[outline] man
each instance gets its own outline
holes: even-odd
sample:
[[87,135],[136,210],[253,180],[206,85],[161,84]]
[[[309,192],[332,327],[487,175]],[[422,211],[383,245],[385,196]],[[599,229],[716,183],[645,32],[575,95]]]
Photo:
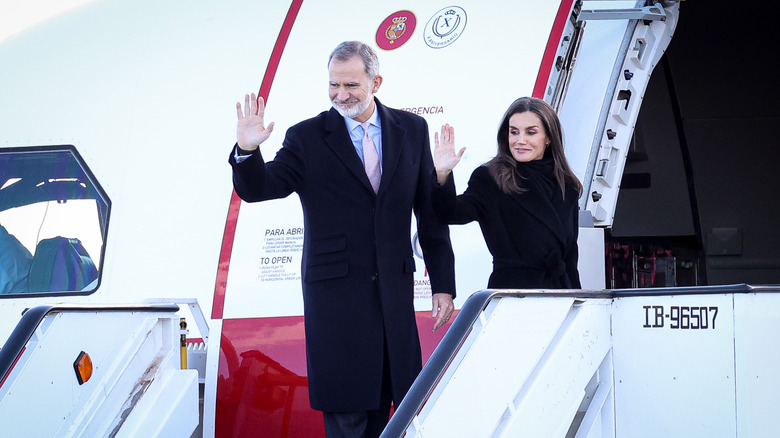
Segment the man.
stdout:
[[[411,211],[416,214],[418,233],[433,291],[434,331],[448,321],[454,309],[454,260],[447,227],[436,219],[431,207],[430,195],[433,170],[427,123],[417,115],[383,106],[374,96],[382,82],[377,58],[370,46],[354,41],[340,44],[329,57],[329,93],[333,108],[290,128],[275,160],[265,163],[258,148],[271,134],[274,123],[264,126],[264,100],[248,94],[243,105],[237,103],[237,143],[230,156],[235,190],[244,201],[253,202],[285,197],[295,191],[300,197],[304,218],[302,277],[310,402],[313,409],[323,411],[327,437],[377,437],[387,424],[391,402],[397,407],[421,369],[421,355],[413,304],[413,274],[415,267],[410,239]],[[377,178],[373,185],[365,166]]]

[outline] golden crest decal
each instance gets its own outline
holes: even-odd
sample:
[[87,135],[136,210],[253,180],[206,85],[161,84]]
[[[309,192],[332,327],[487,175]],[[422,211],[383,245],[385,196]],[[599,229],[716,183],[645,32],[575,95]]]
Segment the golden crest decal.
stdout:
[[392,50],[397,48],[404,44],[411,36],[416,25],[416,17],[412,12],[403,10],[396,12],[387,17],[380,25],[376,34],[376,42],[379,48],[386,50]]
[[394,44],[395,40],[403,36],[406,30],[406,25],[407,17],[397,17],[392,19],[392,23],[387,29],[385,33],[386,38],[389,40],[389,44]]

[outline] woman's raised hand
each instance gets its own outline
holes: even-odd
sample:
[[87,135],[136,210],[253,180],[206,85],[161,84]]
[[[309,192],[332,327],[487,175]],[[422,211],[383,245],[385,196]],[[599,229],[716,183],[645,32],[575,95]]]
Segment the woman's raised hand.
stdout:
[[457,165],[464,153],[466,148],[461,148],[459,152],[455,152],[454,128],[448,124],[441,126],[441,138],[437,132],[434,137],[435,144],[434,153],[434,165],[436,170],[438,183],[443,185],[453,168]]

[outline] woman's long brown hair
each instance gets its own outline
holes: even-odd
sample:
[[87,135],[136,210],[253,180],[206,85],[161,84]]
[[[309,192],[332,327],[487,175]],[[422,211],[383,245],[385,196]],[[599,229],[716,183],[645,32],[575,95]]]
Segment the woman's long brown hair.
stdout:
[[539,117],[549,141],[554,163],[554,176],[559,185],[564,197],[567,182],[577,190],[579,196],[582,192],[582,185],[571,169],[566,159],[563,148],[562,130],[559,119],[554,109],[543,100],[531,97],[521,97],[513,102],[506,111],[498,129],[497,140],[497,155],[486,163],[490,173],[505,194],[527,192],[515,170],[517,162],[512,155],[509,146],[509,120],[513,115],[530,111]]

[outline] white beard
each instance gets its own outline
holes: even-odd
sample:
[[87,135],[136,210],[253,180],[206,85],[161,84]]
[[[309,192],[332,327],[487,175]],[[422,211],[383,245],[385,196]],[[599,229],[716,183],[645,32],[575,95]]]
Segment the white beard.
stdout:
[[360,101],[356,103],[351,106],[345,106],[332,100],[332,105],[343,117],[354,118],[361,114],[369,107],[370,103],[373,98],[373,94],[370,94],[364,101]]

